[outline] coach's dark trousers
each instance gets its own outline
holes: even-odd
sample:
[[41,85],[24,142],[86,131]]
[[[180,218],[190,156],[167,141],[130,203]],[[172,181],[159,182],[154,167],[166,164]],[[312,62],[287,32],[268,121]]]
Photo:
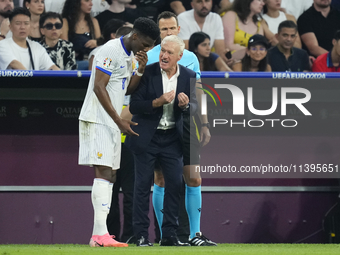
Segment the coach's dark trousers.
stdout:
[[175,236],[178,225],[178,217],[180,198],[180,193],[182,181],[183,164],[182,155],[182,147],[179,135],[175,128],[167,131],[157,130],[146,150],[139,154],[134,154],[135,162],[135,185],[134,194],[133,217],[133,226],[135,237],[138,238],[143,237],[148,238],[148,229],[150,222],[148,217],[149,209],[149,204],[150,188],[153,183],[155,160],[158,159],[162,169],[165,181],[165,193],[163,209],[164,211],[162,230],[163,237]]

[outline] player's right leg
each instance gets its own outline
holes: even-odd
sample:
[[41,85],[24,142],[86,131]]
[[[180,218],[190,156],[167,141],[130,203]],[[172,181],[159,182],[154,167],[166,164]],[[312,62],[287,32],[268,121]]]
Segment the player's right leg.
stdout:
[[92,236],[90,242],[90,247],[127,247],[128,245],[124,243],[120,243],[113,239],[113,236],[109,235],[106,224],[106,219],[110,209],[112,194],[113,183],[115,180],[116,170],[112,169],[119,169],[120,159],[120,133],[117,131],[105,125],[80,121],[79,128],[79,139],[80,143],[79,156],[79,165],[85,165],[94,166],[95,172],[95,177],[92,188],[91,197],[94,213],[94,223]]

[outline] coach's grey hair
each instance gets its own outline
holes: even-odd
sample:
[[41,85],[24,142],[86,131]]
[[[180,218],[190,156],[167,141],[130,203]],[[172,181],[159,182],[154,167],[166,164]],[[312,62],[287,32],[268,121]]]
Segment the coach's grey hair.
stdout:
[[179,53],[180,56],[183,52],[185,47],[185,45],[182,39],[179,37],[175,35],[169,35],[171,36],[167,36],[162,40],[161,45],[165,44],[167,42],[173,42],[178,44],[180,48]]

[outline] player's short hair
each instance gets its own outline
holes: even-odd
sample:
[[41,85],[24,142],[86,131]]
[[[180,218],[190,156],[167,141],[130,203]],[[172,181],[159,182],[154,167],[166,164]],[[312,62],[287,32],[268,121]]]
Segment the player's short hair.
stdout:
[[47,19],[59,19],[61,23],[62,24],[63,24],[63,20],[61,15],[59,13],[53,12],[47,12],[45,13],[40,16],[39,23],[39,27],[42,28],[43,28],[44,24]]
[[333,38],[334,39],[337,41],[340,40],[340,30],[337,30],[334,35]]
[[171,36],[167,36],[162,40],[161,45],[163,45],[167,42],[173,42],[178,44],[180,48],[179,53],[180,56],[183,52],[185,47],[184,41],[181,38],[176,35],[169,35]]
[[172,12],[168,11],[163,11],[165,12],[160,13],[157,18],[157,23],[159,26],[159,20],[162,19],[169,19],[173,17],[174,18],[175,18],[177,26],[178,26],[178,20],[177,15]]
[[116,37],[119,37],[124,36],[130,33],[133,29],[130,27],[122,26],[124,27],[120,27],[116,32]]
[[280,33],[283,28],[294,28],[296,31],[297,33],[297,27],[296,23],[291,20],[286,20],[282,22],[279,25],[278,29],[278,33]]
[[133,32],[134,31],[138,34],[149,37],[153,40],[155,40],[160,36],[160,32],[159,28],[156,23],[152,20],[148,18],[143,17],[139,17],[139,18],[135,20],[133,28]]
[[27,8],[19,7],[15,7],[17,8],[14,8],[12,12],[9,16],[9,21],[11,22],[14,17],[21,14],[21,15],[25,15],[29,17],[30,18],[31,18],[31,14],[30,14],[29,10],[25,9]]

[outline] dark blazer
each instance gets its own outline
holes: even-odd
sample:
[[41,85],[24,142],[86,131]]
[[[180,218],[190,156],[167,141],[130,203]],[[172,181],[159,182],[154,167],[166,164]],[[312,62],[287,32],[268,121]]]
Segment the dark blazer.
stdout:
[[[146,67],[143,76],[136,91],[131,95],[130,112],[133,114],[132,121],[137,122],[138,126],[130,126],[140,136],[127,137],[125,143],[128,148],[137,154],[143,152],[147,147],[156,131],[163,113],[163,107],[153,108],[152,105],[152,101],[165,93],[163,93],[162,76],[160,66],[158,62],[147,66]],[[193,71],[183,66],[179,65],[180,73],[177,79],[177,86],[174,107],[174,112],[177,132],[179,132],[181,139],[183,132],[183,110],[178,107],[178,94],[182,92],[186,94],[189,98],[190,112],[191,114],[195,114],[197,110],[196,87],[195,89],[196,79],[196,73]]]

